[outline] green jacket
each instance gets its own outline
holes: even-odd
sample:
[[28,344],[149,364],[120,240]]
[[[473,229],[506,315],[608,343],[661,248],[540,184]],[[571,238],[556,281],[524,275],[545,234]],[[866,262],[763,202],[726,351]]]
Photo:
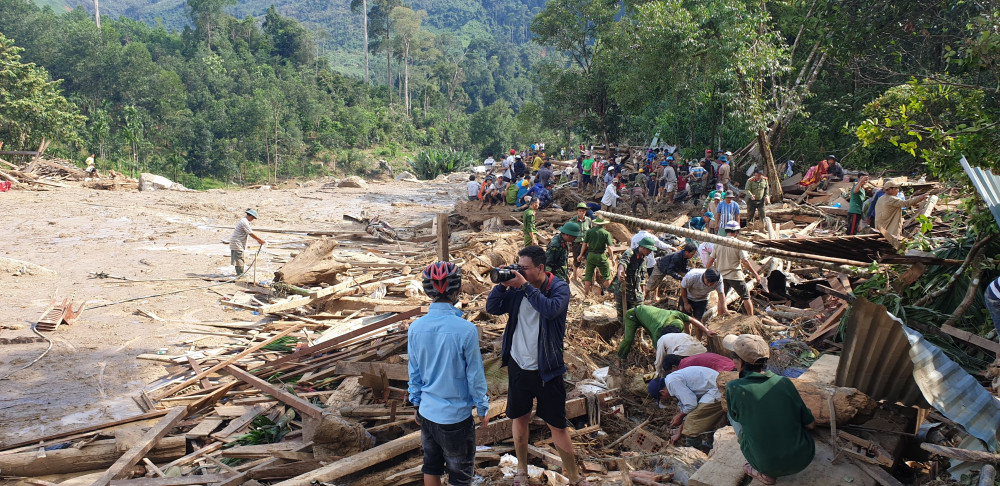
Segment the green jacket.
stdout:
[[535,210],[528,208],[523,213],[523,220],[524,242],[525,246],[533,245],[532,236],[536,232],[535,217]]
[[548,271],[563,280],[568,282],[568,261],[570,254],[570,243],[564,241],[561,233],[553,237],[548,246],[546,253],[546,264]]

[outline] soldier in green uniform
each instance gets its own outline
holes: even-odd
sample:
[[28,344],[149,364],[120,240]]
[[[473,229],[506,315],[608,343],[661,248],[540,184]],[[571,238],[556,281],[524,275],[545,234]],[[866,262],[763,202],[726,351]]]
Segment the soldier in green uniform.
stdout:
[[552,238],[548,246],[546,253],[546,264],[548,271],[567,282],[569,281],[567,268],[572,244],[581,234],[579,225],[572,221],[566,223],[560,228],[559,233]]
[[[617,278],[611,288],[615,295],[619,322],[624,322],[625,311],[643,303],[644,297],[644,289],[647,275],[646,262],[646,257],[656,249],[655,241],[649,237],[644,237],[635,249],[626,250],[619,261],[617,274]],[[624,308],[622,301],[624,293],[625,303]]]
[[599,286],[604,289],[611,284],[611,272],[610,259],[614,257],[611,247],[613,243],[613,237],[603,226],[609,222],[599,217],[592,222],[595,226],[586,233],[581,251],[577,257],[577,261],[586,261],[586,265],[584,277],[585,287],[584,299],[588,298],[595,276],[595,270],[600,272]]
[[539,200],[530,196],[524,196],[528,207],[524,212],[523,217],[524,247],[538,244],[535,219],[535,214],[539,206]]
[[[581,238],[574,242],[572,246],[572,255],[581,255],[582,239],[589,231],[592,227],[593,219],[586,214],[590,210],[585,202],[579,202],[576,207],[576,215],[569,220],[579,225]],[[573,279],[578,278],[579,269],[581,265],[574,260],[573,265]]]

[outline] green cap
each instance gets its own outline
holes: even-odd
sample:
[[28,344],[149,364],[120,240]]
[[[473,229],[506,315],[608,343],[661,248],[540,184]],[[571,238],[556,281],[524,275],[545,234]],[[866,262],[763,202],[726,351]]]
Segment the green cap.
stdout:
[[581,232],[579,224],[573,221],[569,221],[562,226],[559,231],[564,234],[577,237],[581,236]]
[[578,209],[585,209],[585,210],[589,209],[589,208],[585,202],[579,202],[576,207]]
[[656,250],[655,242],[652,238],[647,236],[643,238],[643,239],[639,241],[638,246],[644,248],[654,251]]
[[609,223],[610,222],[598,216],[595,220],[594,218],[593,224],[600,225],[604,225]]

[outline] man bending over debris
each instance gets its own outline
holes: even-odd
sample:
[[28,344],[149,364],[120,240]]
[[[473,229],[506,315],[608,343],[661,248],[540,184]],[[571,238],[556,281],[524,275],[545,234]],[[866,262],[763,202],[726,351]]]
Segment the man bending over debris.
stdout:
[[697,248],[694,244],[688,241],[681,250],[664,256],[656,260],[647,284],[647,292],[652,292],[653,297],[652,301],[655,302],[659,300],[659,292],[665,276],[669,276],[678,281],[681,281],[688,270],[688,261],[696,255]]
[[422,272],[423,290],[433,301],[426,315],[415,320],[407,332],[409,364],[409,400],[416,407],[414,417],[421,430],[421,443],[424,455],[422,471],[425,485],[442,485],[441,477],[447,467],[450,485],[470,485],[474,473],[476,442],[475,426],[470,410],[475,407],[481,419],[481,426],[485,427],[489,424],[487,388],[477,329],[474,324],[462,318],[462,312],[454,307],[461,289],[461,270],[452,262],[437,262],[430,265]]
[[684,312],[700,320],[702,319],[707,309],[709,293],[713,291],[717,291],[717,315],[724,316],[730,313],[725,304],[725,290],[719,272],[712,268],[689,270],[681,280],[680,302],[681,308]]
[[663,363],[667,355],[675,355],[685,357],[706,353],[707,349],[698,339],[686,333],[668,333],[663,335],[656,341],[656,346],[654,366],[654,370],[659,377],[665,376]]
[[235,267],[237,279],[245,273],[245,263],[244,254],[248,236],[253,238],[262,246],[266,245],[266,241],[256,235],[249,224],[259,217],[255,209],[247,209],[245,213],[247,215],[238,222],[230,238],[231,262]]
[[512,428],[518,467],[513,484],[519,486],[528,486],[529,481],[527,473],[529,426],[533,401],[537,399],[536,415],[548,424],[554,444],[571,484],[582,484],[586,480],[580,476],[573,451],[573,445],[566,427],[567,423],[565,411],[566,393],[563,376],[566,372],[563,355],[566,320],[570,297],[569,284],[545,272],[545,252],[540,246],[529,246],[518,252],[520,271],[513,271],[514,277],[498,284],[491,290],[486,302],[486,311],[494,315],[508,314],[507,325],[503,333],[501,366],[508,366],[509,383],[506,414],[513,421]]
[[815,421],[810,409],[806,407],[796,388],[788,378],[765,371],[769,353],[769,346],[760,336],[745,334],[723,343],[738,356],[737,367],[740,378],[729,382],[725,389],[729,419],[735,429],[742,452],[747,461],[743,468],[746,473],[766,485],[775,485],[776,477],[794,474],[806,468],[815,456],[814,440],[808,431],[815,428]]
[[620,259],[617,269],[617,278],[611,286],[615,296],[619,322],[624,322],[624,317],[626,310],[642,303],[644,299],[647,272],[646,265],[646,257],[657,248],[652,237],[646,237],[639,241],[637,247],[626,250]]
[[721,396],[716,383],[719,372],[712,369],[698,366],[692,366],[671,373],[663,378],[654,378],[648,385],[649,397],[663,401],[673,397],[678,399],[678,412],[673,418],[670,425],[678,428],[671,438],[673,444],[679,443],[682,436],[686,439],[686,446],[698,448],[706,452],[712,448],[712,434],[723,416]]
[[686,357],[676,355],[666,355],[661,365],[663,370],[659,370],[664,377],[677,370],[693,366],[700,366],[712,369],[719,372],[730,371],[736,371],[736,366],[733,359],[715,353],[708,352]]
[[710,336],[716,334],[696,319],[692,319],[686,314],[676,311],[663,309],[648,305],[637,305],[625,313],[624,328],[624,336],[618,348],[619,359],[624,360],[630,352],[636,332],[640,326],[648,332],[654,343],[658,342],[663,335],[673,333],[689,333],[691,323]]

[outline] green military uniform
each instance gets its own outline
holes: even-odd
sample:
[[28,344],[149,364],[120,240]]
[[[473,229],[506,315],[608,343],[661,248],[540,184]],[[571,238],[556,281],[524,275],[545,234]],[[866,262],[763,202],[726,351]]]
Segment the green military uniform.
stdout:
[[525,246],[529,246],[534,244],[532,236],[536,231],[535,218],[535,211],[529,207],[523,213],[523,221],[524,243]]
[[815,448],[813,438],[805,427],[814,421],[814,417],[789,379],[769,372],[762,373],[744,372],[740,378],[729,382],[725,389],[729,417],[737,431],[737,438],[744,456],[753,468],[766,475],[774,477],[794,474],[806,468],[814,458]]
[[638,327],[641,326],[646,329],[655,345],[663,334],[678,332],[683,332],[686,324],[690,321],[690,317],[681,312],[663,309],[648,305],[638,305],[625,312],[624,325],[625,329],[623,338],[618,348],[618,355],[622,360],[627,357],[631,349]]
[[553,237],[548,246],[546,253],[546,265],[549,272],[565,281],[569,282],[568,274],[567,263],[570,252],[570,247],[568,243],[564,241],[561,233]]
[[[644,299],[644,288],[647,276],[646,262],[646,258],[637,255],[635,249],[629,249],[624,252],[621,258],[620,262],[625,262],[626,309],[630,309],[637,305],[642,303]],[[624,322],[624,316],[625,312],[622,306],[622,293],[621,283],[619,279],[615,278],[611,288],[615,295],[619,322]]]
[[587,245],[586,265],[584,277],[585,282],[594,280],[594,273],[595,269],[601,271],[602,281],[611,277],[611,268],[606,251],[608,247],[613,244],[613,239],[611,234],[601,226],[594,226],[586,234],[584,241]]
[[[585,237],[593,225],[593,219],[588,216],[584,216],[582,222],[576,215],[568,221],[578,224],[580,229],[580,234]],[[583,238],[577,238],[572,245],[572,255],[574,256],[579,255],[583,242]],[[579,203],[582,204],[584,209],[587,208],[585,203]],[[574,268],[579,265],[573,264]]]

